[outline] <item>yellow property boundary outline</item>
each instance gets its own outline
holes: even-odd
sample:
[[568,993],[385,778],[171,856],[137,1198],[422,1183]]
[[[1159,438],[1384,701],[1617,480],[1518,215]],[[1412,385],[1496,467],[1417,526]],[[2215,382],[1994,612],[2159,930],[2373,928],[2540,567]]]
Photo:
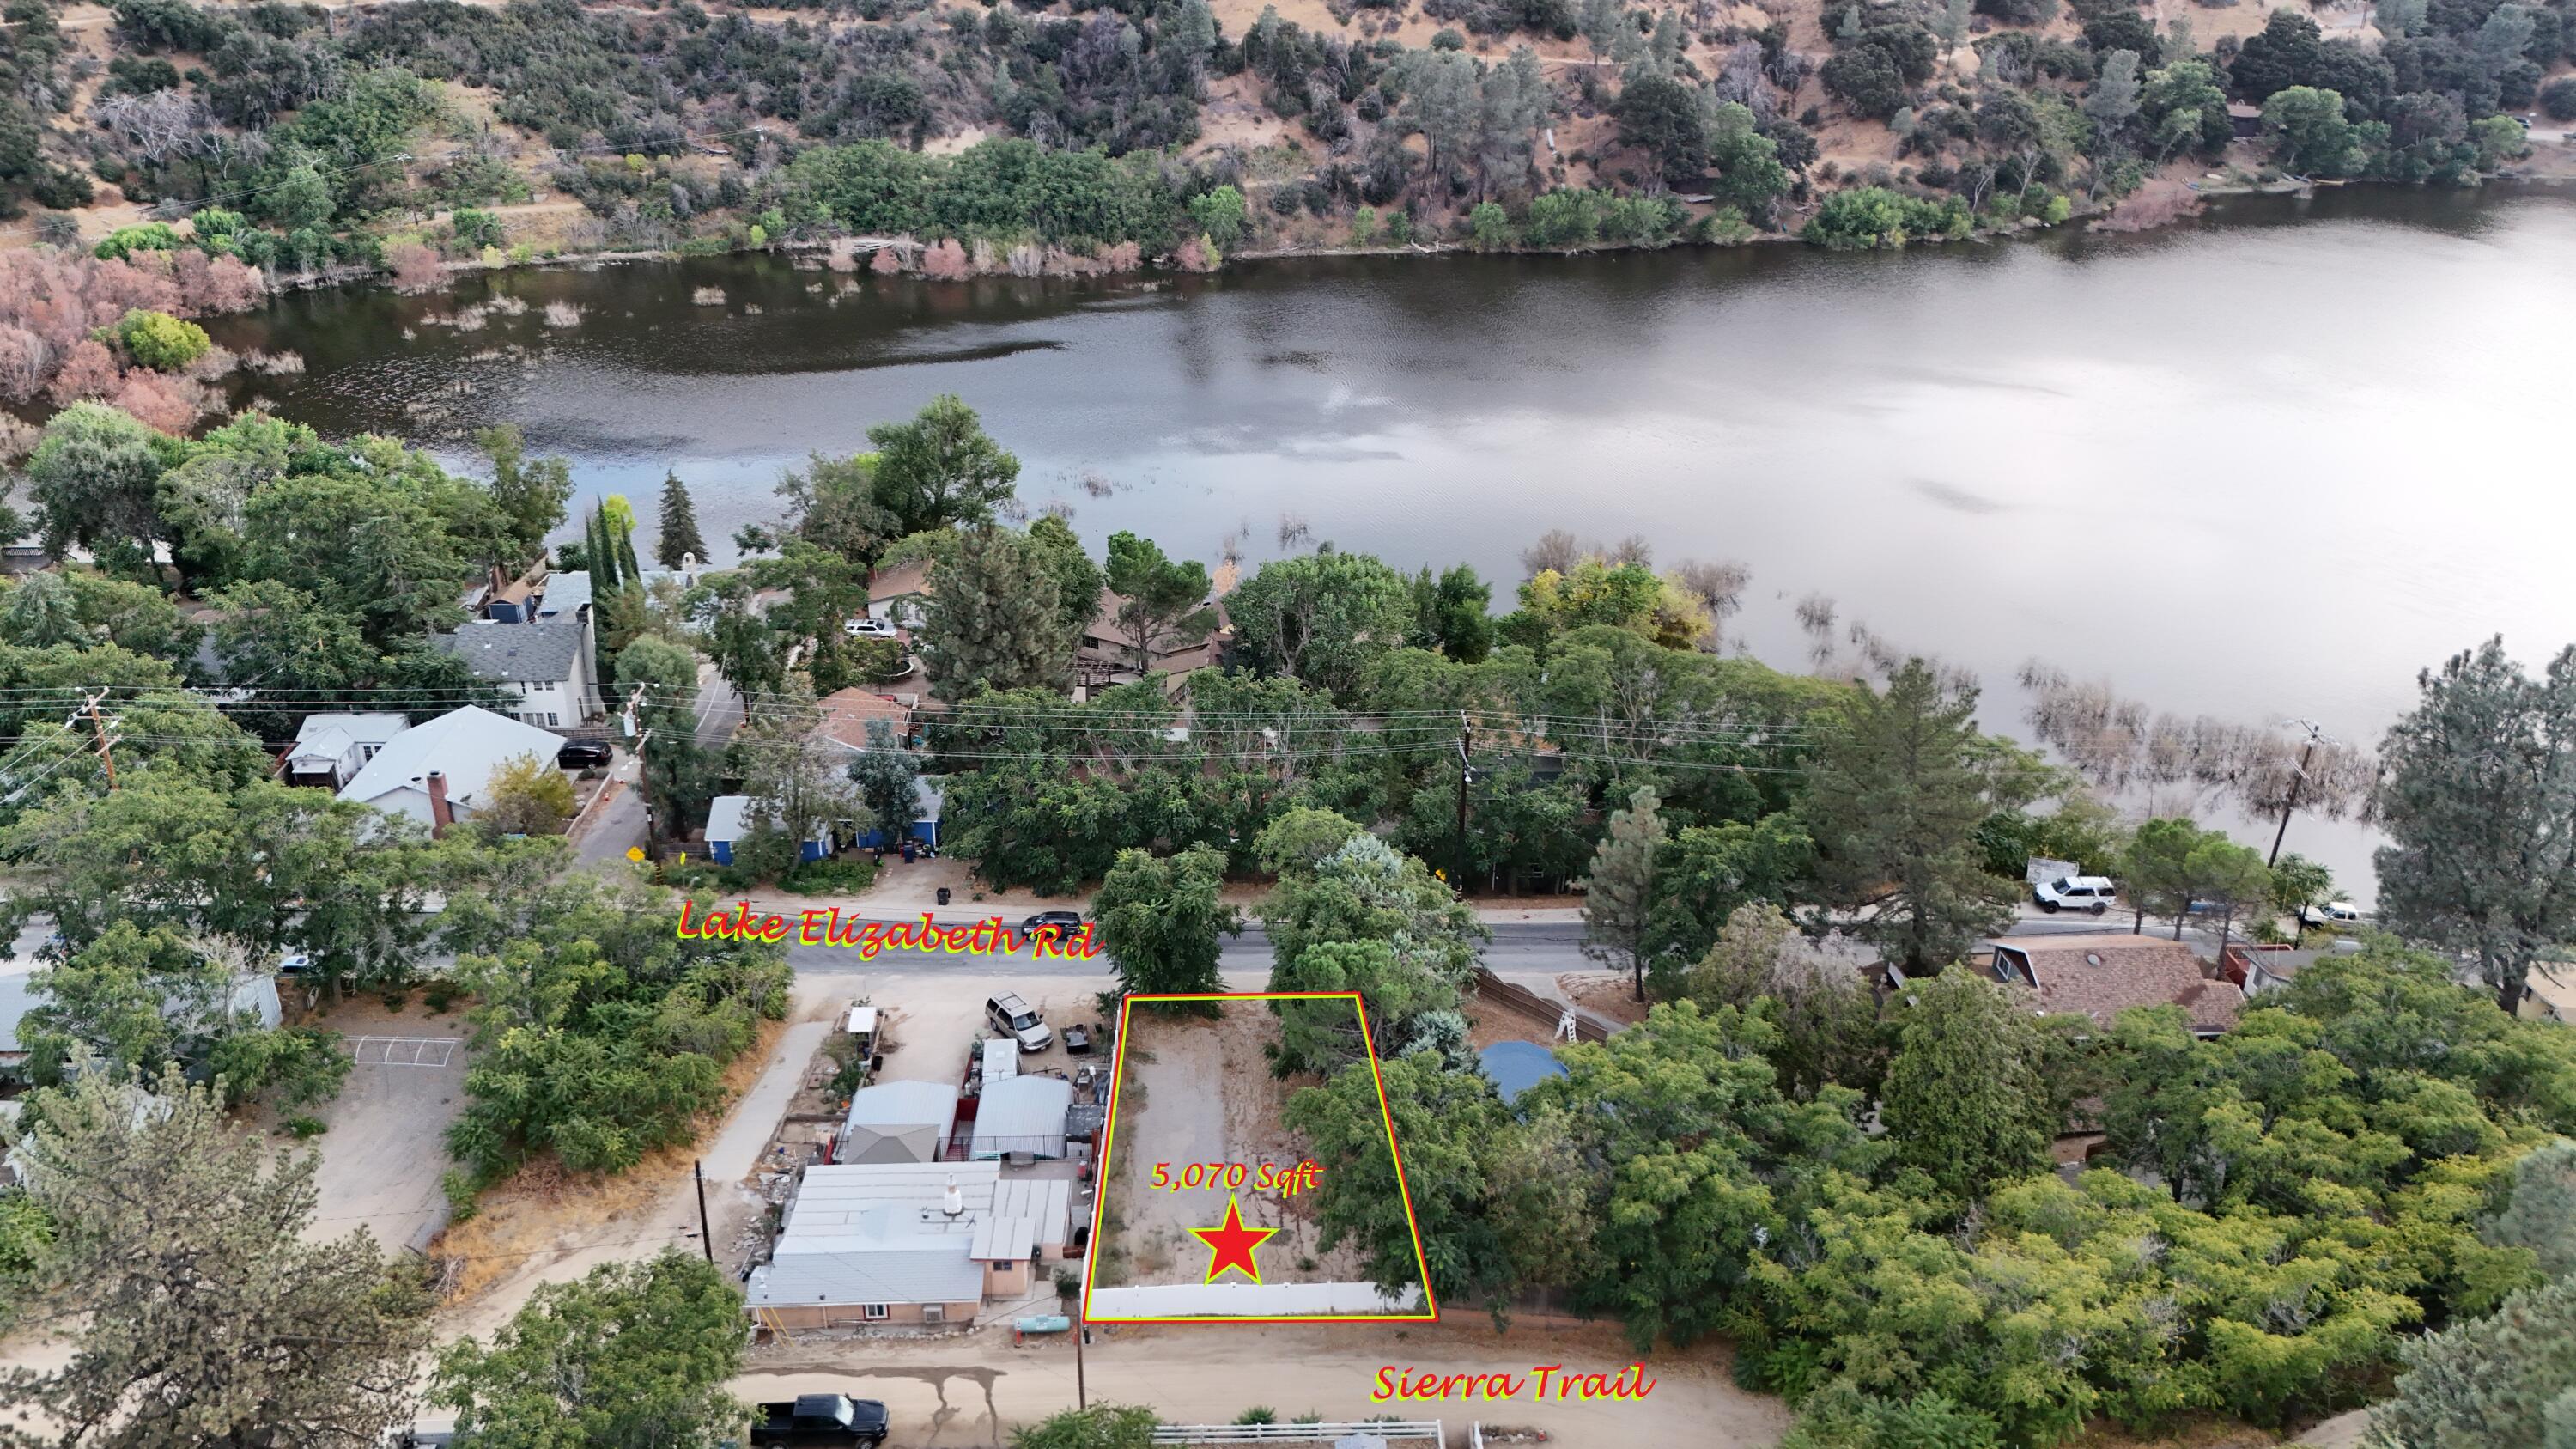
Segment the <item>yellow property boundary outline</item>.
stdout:
[[[1437,1322],[1440,1314],[1430,1283],[1419,1228],[1363,1001],[1357,992],[1143,993],[1126,997],[1120,1007],[1109,1103],[1095,1185],[1094,1217],[1085,1257],[1084,1288],[1076,1331],[1086,1324],[1249,1324],[1399,1322]],[[1280,1000],[1349,1001],[1362,1027],[1363,1043],[1399,1185],[1425,1305],[1423,1312],[1403,1314],[1312,1314],[1259,1317],[1225,1315],[1096,1317],[1090,1311],[1093,1284],[1092,1259],[1102,1240],[1102,1225],[1111,1179],[1111,1163],[1128,1046],[1131,1008],[1138,1003],[1221,1002],[1262,1002]]]

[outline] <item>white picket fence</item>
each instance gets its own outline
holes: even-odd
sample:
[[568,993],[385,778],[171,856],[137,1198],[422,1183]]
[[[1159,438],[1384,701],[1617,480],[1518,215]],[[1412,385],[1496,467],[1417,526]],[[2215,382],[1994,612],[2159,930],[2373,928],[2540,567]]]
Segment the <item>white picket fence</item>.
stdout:
[[1446,1445],[1442,1421],[1410,1421],[1283,1423],[1256,1425],[1158,1425],[1153,1432],[1154,1444],[1332,1443],[1350,1435],[1367,1435],[1392,1445],[1422,1439],[1437,1447]]

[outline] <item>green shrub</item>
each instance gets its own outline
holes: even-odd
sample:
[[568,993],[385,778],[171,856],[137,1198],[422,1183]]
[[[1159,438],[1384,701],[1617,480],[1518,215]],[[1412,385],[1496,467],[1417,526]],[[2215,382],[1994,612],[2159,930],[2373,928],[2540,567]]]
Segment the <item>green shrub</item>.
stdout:
[[803,863],[792,870],[778,882],[781,889],[800,895],[835,894],[853,894],[867,890],[873,885],[877,865],[871,860],[855,859],[851,860],[831,860]]
[[167,223],[149,222],[120,228],[95,246],[94,255],[102,259],[122,259],[139,250],[172,251],[182,247],[184,243],[176,231]]
[[298,1139],[308,1139],[320,1135],[328,1129],[320,1118],[308,1115],[300,1115],[284,1120],[283,1127],[288,1134]]
[[1804,241],[1838,250],[1900,247],[1910,241],[1966,236],[1971,222],[1964,203],[1954,197],[1937,202],[1911,197],[1880,187],[1861,187],[1833,193],[1801,232]]
[[156,371],[175,372],[202,358],[212,345],[206,331],[195,324],[158,311],[135,309],[127,311],[118,327],[118,338],[137,364]]

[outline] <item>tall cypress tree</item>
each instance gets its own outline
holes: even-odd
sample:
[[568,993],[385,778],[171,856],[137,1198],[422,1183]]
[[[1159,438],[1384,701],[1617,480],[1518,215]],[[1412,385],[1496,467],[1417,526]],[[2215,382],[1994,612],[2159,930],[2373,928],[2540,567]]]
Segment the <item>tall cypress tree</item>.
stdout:
[[662,487],[656,555],[658,562],[667,569],[679,569],[685,555],[695,554],[702,563],[709,555],[687,487],[674,471],[668,471]]

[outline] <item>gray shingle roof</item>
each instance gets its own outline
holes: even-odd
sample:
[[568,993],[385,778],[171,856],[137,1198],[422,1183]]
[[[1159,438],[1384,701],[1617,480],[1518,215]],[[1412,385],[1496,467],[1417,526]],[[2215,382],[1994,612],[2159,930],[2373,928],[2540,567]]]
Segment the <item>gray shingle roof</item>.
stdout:
[[559,683],[570,679],[583,642],[583,626],[577,618],[563,615],[520,623],[477,621],[468,623],[453,634],[432,636],[435,644],[464,660],[477,679],[504,682],[532,681]]

